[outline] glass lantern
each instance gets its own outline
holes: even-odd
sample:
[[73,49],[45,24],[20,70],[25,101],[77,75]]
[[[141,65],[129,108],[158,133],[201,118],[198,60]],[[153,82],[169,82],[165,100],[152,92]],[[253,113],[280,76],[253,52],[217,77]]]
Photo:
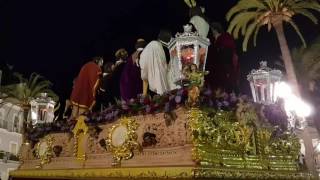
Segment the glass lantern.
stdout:
[[31,120],[33,126],[39,124],[48,123],[52,123],[54,119],[54,107],[56,103],[49,97],[48,97],[47,93],[41,93],[41,96],[37,98],[30,101],[31,108],[30,112]]
[[184,79],[183,72],[184,67],[195,64],[200,71],[205,71],[205,66],[207,57],[208,47],[210,43],[209,39],[199,36],[198,32],[192,32],[192,26],[188,24],[183,26],[184,32],[176,34],[174,39],[169,43],[170,58],[169,69],[169,80],[176,82],[180,80]]
[[260,68],[257,70],[252,70],[250,74],[247,77],[247,79],[250,83],[251,90],[254,101],[254,102],[264,104],[270,104],[274,103],[277,99],[275,92],[275,88],[276,84],[280,82],[282,77],[282,72],[279,70],[272,69],[267,66],[267,62],[265,61],[261,61],[260,64]]

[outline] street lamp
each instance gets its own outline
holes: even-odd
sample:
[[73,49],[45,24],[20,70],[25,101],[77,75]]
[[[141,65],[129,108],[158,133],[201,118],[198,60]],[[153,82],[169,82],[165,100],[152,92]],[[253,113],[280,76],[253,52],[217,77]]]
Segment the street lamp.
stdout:
[[282,72],[279,70],[272,69],[267,66],[267,62],[265,61],[261,61],[260,64],[260,68],[257,70],[252,70],[247,77],[247,79],[250,83],[251,90],[254,101],[254,102],[264,104],[272,104],[276,102],[277,98],[275,91],[275,88],[278,83],[280,83],[282,76]]
[[37,98],[30,101],[31,109],[31,121],[33,126],[39,124],[48,123],[52,123],[54,119],[54,107],[56,103],[49,97],[48,97],[47,93],[41,93],[40,97]]

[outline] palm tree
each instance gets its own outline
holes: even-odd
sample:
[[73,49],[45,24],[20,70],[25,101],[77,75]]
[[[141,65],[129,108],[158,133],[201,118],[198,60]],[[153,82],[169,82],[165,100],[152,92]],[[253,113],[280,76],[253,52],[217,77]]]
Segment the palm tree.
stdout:
[[[21,74],[17,73],[14,73],[14,76],[18,78],[20,83],[3,86],[1,89],[3,102],[1,103],[5,103],[9,102],[22,108],[22,110],[24,117],[22,132],[24,139],[25,137],[25,131],[26,133],[28,115],[30,108],[31,108],[30,103],[31,100],[40,96],[41,96],[41,93],[47,93],[49,97],[51,97],[54,101],[58,102],[59,98],[51,89],[52,83],[41,76],[39,74],[33,73],[30,75],[29,79],[24,78]],[[25,138],[23,141],[24,142]]]
[[238,38],[240,32],[244,36],[243,45],[243,50],[246,51],[247,49],[248,41],[252,35],[254,39],[254,46],[256,46],[256,41],[257,35],[259,31],[262,26],[266,25],[269,31],[273,28],[275,29],[280,46],[281,51],[284,62],[288,80],[292,84],[295,91],[299,94],[298,84],[294,69],[290,52],[288,46],[283,27],[284,23],[287,23],[291,25],[297,33],[301,40],[304,46],[306,46],[305,41],[298,27],[293,20],[294,15],[300,15],[304,16],[308,18],[315,24],[319,23],[317,19],[311,12],[313,10],[320,12],[320,4],[315,0],[239,0],[239,2],[233,7],[229,11],[225,17],[230,23],[228,28],[228,32],[233,34],[234,38]]

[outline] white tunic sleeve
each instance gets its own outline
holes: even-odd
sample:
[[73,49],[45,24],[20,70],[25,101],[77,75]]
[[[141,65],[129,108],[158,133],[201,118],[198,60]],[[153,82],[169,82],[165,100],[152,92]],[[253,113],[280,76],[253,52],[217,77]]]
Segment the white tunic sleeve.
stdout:
[[140,56],[139,64],[141,69],[141,79],[144,80],[148,80],[148,66],[147,68],[148,64],[147,65],[148,61],[149,57],[150,59],[148,51],[143,51]]

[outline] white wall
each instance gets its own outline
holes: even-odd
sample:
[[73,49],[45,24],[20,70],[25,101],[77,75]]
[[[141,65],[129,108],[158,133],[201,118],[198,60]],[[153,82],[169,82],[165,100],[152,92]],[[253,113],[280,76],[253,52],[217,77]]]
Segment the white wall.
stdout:
[[20,162],[11,161],[7,161],[7,163],[4,163],[1,159],[0,162],[0,171],[1,175],[0,173],[1,180],[7,180],[9,175],[9,173],[12,169],[13,170],[17,169],[20,164],[18,163]]
[[[10,103],[1,103],[2,101],[0,100],[0,150],[7,152],[10,152],[16,155],[19,153],[19,149],[21,145],[22,141],[22,136],[20,133],[22,128],[23,120],[23,113],[20,107],[17,106]],[[7,180],[9,171],[18,168],[19,164],[19,162],[12,161],[8,160],[6,164],[1,158],[0,160],[0,166],[1,180]]]
[[23,121],[23,113],[22,109],[18,106],[14,105],[10,103],[1,103],[0,106],[0,128],[5,129],[8,131],[13,132],[21,132]]

